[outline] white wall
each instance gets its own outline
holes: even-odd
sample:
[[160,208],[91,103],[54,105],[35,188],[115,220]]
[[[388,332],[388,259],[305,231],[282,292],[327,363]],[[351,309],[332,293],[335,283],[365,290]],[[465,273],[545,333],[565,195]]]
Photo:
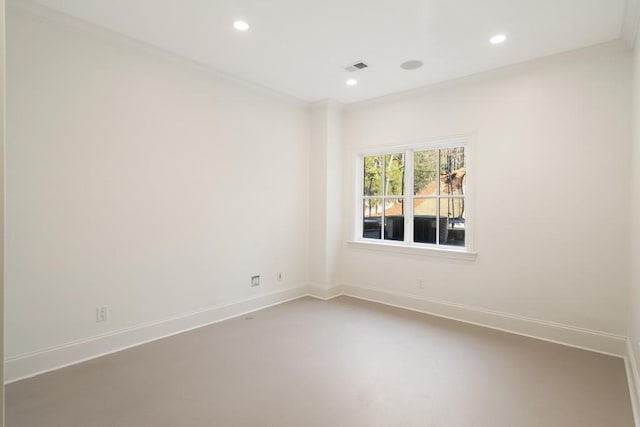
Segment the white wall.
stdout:
[[[0,282],[0,355],[3,361],[4,353],[4,246],[5,190],[5,119],[5,4],[4,0],[0,0],[0,242]],[[0,426],[4,426],[4,382],[0,387]],[[0,378],[3,378],[4,372],[4,364],[0,363]]]
[[[564,54],[425,89],[350,106],[344,112],[333,102],[309,112],[299,103],[216,76],[202,68],[103,32],[11,9],[8,16],[7,219],[7,354],[9,358],[234,300],[307,283],[331,286],[338,282],[378,288],[616,334],[626,334],[629,232],[631,55],[622,44],[613,43]],[[375,252],[348,247],[343,241],[353,238],[354,192],[354,155],[357,150],[460,134],[471,133],[474,155],[470,178],[475,191],[475,247],[479,257],[473,262]],[[110,320],[95,324],[95,306],[109,305]],[[249,275],[262,274],[262,287],[249,288]],[[285,283],[276,283],[276,272],[284,272]],[[425,279],[425,289],[417,289],[418,278]]]
[[[221,303],[305,283],[307,278],[308,223],[308,159],[309,131],[307,107],[295,101],[227,81],[197,66],[110,35],[12,9],[8,12],[7,219],[6,355],[11,357]],[[110,319],[104,323],[95,323],[95,306],[109,305]],[[249,287],[250,275],[261,274],[262,286]],[[276,283],[276,272],[284,271],[284,283]]]
[[327,282],[327,263],[326,244],[327,240],[326,225],[327,185],[327,167],[328,113],[328,106],[324,104],[311,105],[310,112],[310,157],[309,170],[310,180],[309,193],[314,195],[310,199],[309,215],[310,223],[314,225],[309,227],[310,231],[309,266],[309,281],[320,285]]
[[[349,107],[345,117],[344,188],[345,218],[354,218],[354,154],[357,150],[466,133],[472,134],[473,166],[468,176],[475,193],[475,248],[478,254],[476,262],[392,254],[345,247],[343,281],[349,285],[373,287],[615,334],[626,334],[629,225],[629,168],[631,54],[620,42],[573,52],[453,82],[435,88],[391,96]],[[353,224],[349,219],[345,239],[353,239]],[[418,278],[425,278],[425,289],[418,289]]]
[[640,35],[639,33],[634,52],[633,73],[633,115],[632,119],[633,131],[631,164],[632,170],[631,197],[631,214],[632,222],[630,263],[631,269],[630,291],[629,300],[631,304],[629,333],[632,350],[634,354],[636,367],[640,367],[640,251]]
[[342,150],[342,106],[335,101],[320,101],[312,104],[310,109],[311,127],[310,172],[310,241],[309,264],[309,282],[314,287],[327,288],[339,284],[340,252],[343,220],[342,213],[342,184],[341,180]]

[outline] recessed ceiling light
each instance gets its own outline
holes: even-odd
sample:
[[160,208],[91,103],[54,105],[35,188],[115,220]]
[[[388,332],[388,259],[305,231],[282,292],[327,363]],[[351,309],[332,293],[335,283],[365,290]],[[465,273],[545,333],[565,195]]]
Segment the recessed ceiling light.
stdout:
[[249,25],[248,23],[244,21],[238,20],[233,23],[233,26],[236,30],[241,31],[246,31],[249,29]]
[[346,81],[346,85],[350,86],[354,86],[358,84],[357,80],[353,79],[349,79]]
[[412,70],[417,69],[423,66],[423,62],[418,60],[410,60],[405,62],[400,65],[401,68],[407,70]]
[[498,34],[491,37],[490,42],[492,44],[499,44],[504,42],[507,38],[507,36],[503,34]]

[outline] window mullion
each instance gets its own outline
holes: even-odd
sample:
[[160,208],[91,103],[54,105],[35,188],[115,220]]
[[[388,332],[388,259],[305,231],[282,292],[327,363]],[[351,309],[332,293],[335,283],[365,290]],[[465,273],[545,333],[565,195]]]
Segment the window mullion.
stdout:
[[362,155],[358,157],[357,173],[358,173],[357,179],[358,193],[359,196],[358,199],[359,206],[356,209],[356,218],[357,224],[356,231],[358,238],[364,238],[364,233],[365,229],[364,224],[364,214],[365,216],[364,200],[369,196],[366,196],[364,191],[365,185],[365,168],[366,170],[365,161],[366,155]]
[[386,154],[382,154],[382,163],[381,186],[381,229],[381,233],[380,240],[383,241],[385,240],[385,223],[386,211],[385,213],[386,207]]
[[441,184],[440,179],[440,151],[439,148],[436,152],[436,172],[435,176],[436,182],[436,234],[436,245],[439,246],[440,244],[440,193],[441,190],[440,185]]
[[405,232],[404,237],[405,242],[413,243],[413,226],[414,222],[413,219],[414,211],[413,213],[414,201],[413,197],[414,195],[414,153],[412,150],[408,150],[405,154],[405,183],[404,187],[405,191],[404,197],[405,213],[405,221],[404,228]]

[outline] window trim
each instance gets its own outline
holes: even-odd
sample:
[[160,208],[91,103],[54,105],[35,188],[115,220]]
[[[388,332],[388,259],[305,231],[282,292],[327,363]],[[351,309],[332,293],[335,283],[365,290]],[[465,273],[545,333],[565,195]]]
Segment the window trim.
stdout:
[[477,252],[469,251],[461,249],[450,249],[447,247],[434,247],[434,245],[426,244],[424,248],[415,244],[405,244],[405,242],[393,241],[388,241],[382,242],[372,239],[364,239],[362,240],[351,240],[346,243],[350,248],[405,255],[425,256],[464,261],[474,261],[477,256]]
[[[456,147],[465,147],[465,166],[467,175],[473,172],[472,165],[473,161],[472,136],[467,134],[450,137],[427,139],[407,144],[380,147],[355,151],[355,201],[354,234],[353,239],[348,242],[351,247],[367,248],[397,252],[425,255],[433,255],[466,259],[475,258],[474,245],[474,220],[473,183],[474,179],[467,181],[464,195],[466,216],[465,221],[465,247],[460,247],[426,243],[417,243],[408,241],[407,236],[413,236],[413,196],[412,192],[413,184],[413,153],[416,151],[442,149]],[[364,156],[394,154],[405,153],[405,164],[412,164],[411,170],[405,173],[405,195],[391,198],[403,199],[405,212],[405,241],[364,238],[363,233],[363,200],[367,197],[363,195],[364,181]],[[384,224],[381,230],[383,238]],[[438,194],[438,201],[442,195]]]

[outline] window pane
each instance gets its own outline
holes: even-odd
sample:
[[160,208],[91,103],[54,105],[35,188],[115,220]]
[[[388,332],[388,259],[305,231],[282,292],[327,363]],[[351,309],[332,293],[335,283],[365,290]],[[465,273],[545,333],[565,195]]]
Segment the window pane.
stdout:
[[433,198],[429,198],[425,199],[414,199],[414,242],[421,243],[427,243],[436,244],[436,206],[437,201]]
[[458,246],[465,246],[465,203],[464,198],[442,198],[440,201],[440,215],[446,222],[446,226],[440,233],[441,239],[440,243],[443,245]]
[[404,203],[403,199],[386,199],[385,214],[385,227],[384,238],[387,240],[395,240],[404,241]]
[[381,239],[381,216],[382,199],[376,199],[370,199],[364,200],[363,209],[363,238]]
[[364,161],[363,194],[366,196],[382,196],[382,178],[383,156],[365,156]]
[[461,195],[465,194],[466,178],[465,180],[466,170],[465,168],[464,147],[457,147],[440,150],[440,165],[441,195]]
[[414,194],[426,196],[429,195],[435,195],[437,192],[437,175],[436,171],[437,167],[437,162],[436,162],[438,150],[430,150],[426,151],[418,151],[414,153]]
[[385,181],[386,195],[397,196],[404,195],[404,174],[405,170],[404,163],[404,153],[398,153],[396,154],[389,154],[385,156]]

